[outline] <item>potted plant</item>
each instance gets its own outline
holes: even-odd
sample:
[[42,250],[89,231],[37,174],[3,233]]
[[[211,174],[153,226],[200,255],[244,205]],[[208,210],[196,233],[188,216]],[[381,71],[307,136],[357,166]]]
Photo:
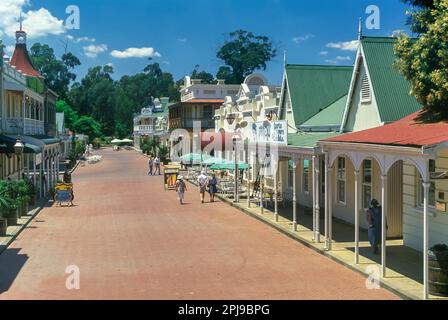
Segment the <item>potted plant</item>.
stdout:
[[0,237],[3,237],[7,235],[7,227],[8,225],[6,217],[4,217],[4,215],[9,208],[11,201],[11,200],[8,195],[7,190],[7,182],[5,181],[0,181]]
[[7,221],[7,225],[12,226],[17,225],[18,219],[19,218],[18,211],[18,206],[19,202],[18,197],[18,187],[17,182],[7,181],[5,189],[5,194],[7,201],[2,215]]
[[26,181],[22,180],[17,182],[18,197],[17,197],[19,213],[19,217],[26,215],[27,215],[29,207],[29,203],[31,199],[30,190],[29,184]]

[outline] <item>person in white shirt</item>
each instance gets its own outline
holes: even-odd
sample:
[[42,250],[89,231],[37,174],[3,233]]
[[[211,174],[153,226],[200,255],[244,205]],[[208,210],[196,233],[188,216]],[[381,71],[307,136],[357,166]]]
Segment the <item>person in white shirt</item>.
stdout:
[[198,177],[198,186],[201,199],[201,203],[203,204],[204,202],[206,189],[208,184],[208,177],[206,176],[204,171],[202,171],[200,175]]

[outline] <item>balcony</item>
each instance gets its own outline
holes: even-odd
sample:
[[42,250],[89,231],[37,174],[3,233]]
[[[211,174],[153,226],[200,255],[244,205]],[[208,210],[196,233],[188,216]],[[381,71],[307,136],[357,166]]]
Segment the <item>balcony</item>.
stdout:
[[155,127],[152,125],[142,125],[138,126],[135,126],[134,129],[134,133],[141,134],[139,135],[153,134],[155,131]]
[[194,118],[190,118],[184,119],[180,118],[176,118],[174,119],[170,119],[170,125],[169,123],[170,130],[181,129],[193,129],[194,127],[195,122],[199,122],[200,124],[201,130],[210,129],[214,129],[215,127],[215,121],[214,119]]

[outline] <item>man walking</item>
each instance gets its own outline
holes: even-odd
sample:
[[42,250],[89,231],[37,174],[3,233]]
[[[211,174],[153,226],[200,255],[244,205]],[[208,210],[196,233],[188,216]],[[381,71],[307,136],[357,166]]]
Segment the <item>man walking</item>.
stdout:
[[149,157],[149,161],[148,162],[149,166],[149,170],[148,175],[151,176],[153,175],[153,161],[152,157]]
[[187,188],[182,176],[178,176],[176,184],[176,190],[178,194],[178,200],[180,201],[180,205],[183,205],[184,195],[187,190]]
[[208,179],[204,171],[202,171],[198,178],[198,183],[199,191],[201,199],[201,203],[204,204],[205,194],[208,182]]
[[160,161],[159,157],[156,157],[154,161],[155,167],[155,175],[159,175],[161,174],[160,169]]
[[372,199],[370,207],[366,213],[366,217],[369,228],[368,229],[368,238],[372,248],[374,254],[379,254],[379,244],[381,239],[382,219],[382,208],[379,203],[376,199]]

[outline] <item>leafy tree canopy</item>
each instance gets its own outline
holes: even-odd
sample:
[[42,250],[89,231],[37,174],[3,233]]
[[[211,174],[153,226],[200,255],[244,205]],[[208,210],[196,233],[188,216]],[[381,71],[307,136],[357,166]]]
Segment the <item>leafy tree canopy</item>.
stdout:
[[75,132],[82,134],[88,135],[90,140],[91,141],[92,141],[96,138],[100,137],[102,132],[101,129],[101,125],[91,117],[89,116],[82,116],[75,122],[74,127]]
[[212,74],[205,71],[200,71],[200,66],[198,65],[196,65],[194,70],[192,71],[191,76],[192,79],[198,79],[202,80],[202,83],[207,84],[216,84],[216,82],[213,75]]
[[413,1],[417,9],[410,13],[412,23],[411,28],[420,35],[417,39],[413,39],[404,34],[400,34],[395,50],[398,57],[397,66],[400,71],[412,84],[412,93],[416,98],[419,103],[423,105],[424,111],[423,119],[429,119],[434,121],[448,119],[448,31],[448,2],[445,0],[434,0],[430,6],[423,6],[423,1]]
[[45,82],[47,86],[58,94],[61,99],[66,99],[68,95],[70,84],[76,80],[76,75],[71,71],[81,64],[78,58],[70,52],[64,54],[61,59],[57,59],[52,48],[45,44],[36,43],[31,48],[30,55],[33,65],[45,78]]
[[65,116],[65,127],[71,130],[74,130],[74,125],[79,118],[79,116],[77,112],[68,104],[63,100],[59,100],[56,104],[56,111],[59,112],[63,112]]
[[229,39],[225,41],[221,48],[217,51],[217,58],[223,61],[227,67],[226,69],[221,68],[220,73],[232,71],[231,76],[228,73],[227,76],[233,84],[239,84],[243,82],[246,76],[259,69],[266,70],[268,62],[277,56],[277,50],[270,39],[265,36],[257,36],[250,32],[243,30],[237,30],[229,34]]

